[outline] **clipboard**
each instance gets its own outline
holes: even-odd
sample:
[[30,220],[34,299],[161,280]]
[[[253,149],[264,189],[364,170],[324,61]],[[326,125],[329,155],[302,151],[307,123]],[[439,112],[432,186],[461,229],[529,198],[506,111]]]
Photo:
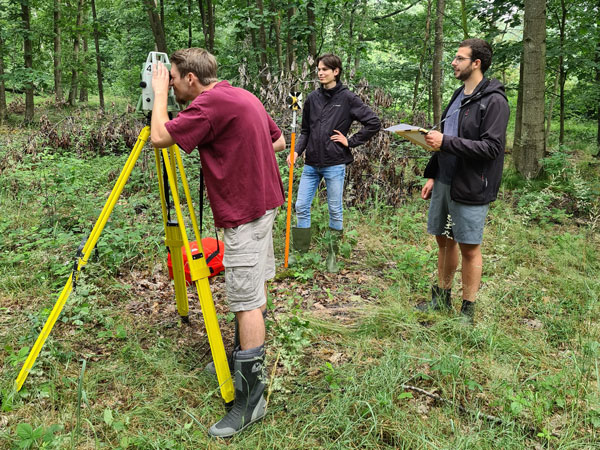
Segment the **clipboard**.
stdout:
[[440,151],[437,149],[435,149],[428,145],[425,140],[425,135],[429,132],[426,129],[416,126],[400,123],[402,124],[395,125],[385,129],[385,131],[392,132],[399,135],[404,138],[428,151]]

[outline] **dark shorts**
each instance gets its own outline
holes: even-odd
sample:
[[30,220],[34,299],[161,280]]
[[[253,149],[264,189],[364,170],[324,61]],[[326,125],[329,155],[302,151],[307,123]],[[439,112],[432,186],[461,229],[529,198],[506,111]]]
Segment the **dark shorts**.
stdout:
[[489,204],[483,205],[470,205],[453,201],[450,196],[450,186],[441,182],[436,179],[434,185],[429,208],[427,231],[430,234],[438,236],[447,236],[459,243],[468,244],[481,244],[482,240],[485,221],[489,208]]

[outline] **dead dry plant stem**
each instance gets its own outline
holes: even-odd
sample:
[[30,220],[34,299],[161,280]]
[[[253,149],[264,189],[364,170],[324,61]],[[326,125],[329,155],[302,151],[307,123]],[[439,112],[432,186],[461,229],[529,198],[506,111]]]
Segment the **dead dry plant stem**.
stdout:
[[268,407],[270,397],[272,390],[272,386],[275,376],[279,359],[281,353],[281,349],[277,352],[277,356],[275,362],[273,366],[273,370],[272,372],[267,395],[265,409]]
[[[490,422],[501,424],[506,424],[506,421],[496,416],[470,410],[450,400],[444,398],[437,394],[430,392],[418,387],[410,385],[406,385],[402,384],[400,388],[410,390],[425,395],[438,401],[452,405],[462,412],[478,418],[480,417]],[[538,435],[538,429],[525,425],[519,425],[528,431],[534,436]],[[552,436],[557,437],[561,437],[555,433],[551,433]]]

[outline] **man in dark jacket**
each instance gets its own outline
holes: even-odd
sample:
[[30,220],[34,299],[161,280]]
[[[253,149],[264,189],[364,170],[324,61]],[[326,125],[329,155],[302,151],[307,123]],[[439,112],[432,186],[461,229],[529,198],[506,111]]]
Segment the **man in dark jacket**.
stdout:
[[451,289],[458,262],[458,247],[462,257],[462,286],[463,290],[461,312],[465,321],[472,324],[474,316],[474,304],[481,280],[482,266],[481,245],[484,225],[490,202],[495,201],[499,188],[503,167],[506,131],[509,114],[509,109],[503,85],[496,80],[489,80],[483,76],[492,62],[492,49],[488,43],[480,39],[467,39],[461,43],[452,64],[455,77],[463,82],[463,86],[455,91],[442,117],[442,132],[430,131],[426,136],[426,142],[439,152],[434,153],[425,170],[424,176],[428,179],[421,192],[422,199],[431,199],[428,217],[428,233],[435,235],[438,246],[438,283],[432,287],[432,299],[417,306],[419,310],[433,309],[438,310],[451,308]]
[[[305,152],[305,163],[299,186],[296,204],[297,226],[292,228],[293,250],[304,254],[310,246],[311,205],[320,182],[324,178],[326,183],[329,214],[329,229],[327,268],[329,272],[338,272],[336,256],[343,228],[343,207],[342,203],[346,166],[353,161],[351,149],[367,142],[381,127],[380,121],[373,111],[362,102],[358,96],[347,89],[340,81],[342,66],[340,58],[332,54],[324,54],[317,59],[317,72],[321,87],[308,95],[303,111],[301,133],[296,142],[294,161]],[[363,126],[360,130],[349,138],[345,137],[354,121],[360,122]],[[297,259],[292,252],[288,262],[293,265]]]

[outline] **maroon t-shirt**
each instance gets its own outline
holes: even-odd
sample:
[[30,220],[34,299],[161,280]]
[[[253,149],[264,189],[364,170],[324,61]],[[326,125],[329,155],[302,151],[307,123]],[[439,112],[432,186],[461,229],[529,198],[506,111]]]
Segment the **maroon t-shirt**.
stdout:
[[249,222],[264,215],[266,211],[282,205],[284,201],[284,191],[272,143],[281,136],[281,132],[257,97],[244,89],[233,87],[226,81],[221,81],[212,88],[196,97],[188,107],[165,125],[167,130],[179,146],[188,153],[198,146],[201,159],[207,192],[217,227],[230,228]]

